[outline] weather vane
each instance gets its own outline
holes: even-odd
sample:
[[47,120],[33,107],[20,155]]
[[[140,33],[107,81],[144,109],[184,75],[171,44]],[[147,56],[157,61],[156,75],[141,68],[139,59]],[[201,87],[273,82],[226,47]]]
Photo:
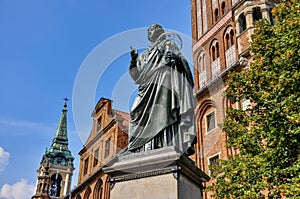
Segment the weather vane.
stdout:
[[62,99],[65,101],[64,108],[68,107],[67,106],[67,103],[66,102],[70,100],[66,97]]

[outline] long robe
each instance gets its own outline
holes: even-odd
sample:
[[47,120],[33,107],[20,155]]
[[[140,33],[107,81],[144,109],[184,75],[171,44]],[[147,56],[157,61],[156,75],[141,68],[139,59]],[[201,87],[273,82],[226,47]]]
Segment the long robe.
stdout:
[[[195,140],[194,104],[193,89],[193,78],[186,59],[182,56],[179,50],[175,44],[169,41],[164,40],[152,45],[138,57],[135,67],[130,67],[129,72],[135,83],[139,85],[138,94],[133,104],[130,112],[129,141],[128,150],[133,151],[144,146],[156,137],[162,132],[167,129],[174,129],[172,134],[179,137],[176,143],[177,147],[182,150],[187,150],[188,147],[192,147]],[[167,57],[168,53],[172,56]]]

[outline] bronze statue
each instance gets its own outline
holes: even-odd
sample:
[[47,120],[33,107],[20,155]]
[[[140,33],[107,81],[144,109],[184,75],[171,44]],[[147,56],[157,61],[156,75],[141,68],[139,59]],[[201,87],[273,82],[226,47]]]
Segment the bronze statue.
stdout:
[[175,33],[164,32],[164,30],[159,24],[153,24],[148,29],[148,38],[151,43],[148,49],[139,56],[137,50],[131,48],[130,54],[131,58],[129,69],[130,74],[135,83],[139,85],[138,94],[132,106],[130,113],[129,139],[128,152],[137,152],[156,149],[170,146],[174,146],[183,151],[186,155],[190,155],[194,153],[195,133],[194,110],[193,83],[193,78],[187,62],[181,53],[179,48],[174,39],[169,38],[175,35],[177,39],[181,40],[179,36]]

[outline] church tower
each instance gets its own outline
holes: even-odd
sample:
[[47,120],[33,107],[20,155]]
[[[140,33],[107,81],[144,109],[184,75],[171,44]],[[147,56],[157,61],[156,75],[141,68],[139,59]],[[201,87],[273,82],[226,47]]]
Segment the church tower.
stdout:
[[58,127],[50,148],[46,150],[42,158],[38,172],[36,187],[34,194],[31,199],[59,199],[66,195],[70,192],[71,182],[74,168],[73,163],[74,158],[73,157],[70,150],[68,148],[67,125],[67,105],[65,102],[62,112]]

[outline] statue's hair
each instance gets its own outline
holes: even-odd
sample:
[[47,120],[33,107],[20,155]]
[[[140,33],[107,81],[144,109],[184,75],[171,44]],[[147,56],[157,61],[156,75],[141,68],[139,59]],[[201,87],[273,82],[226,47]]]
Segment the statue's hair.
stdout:
[[154,28],[154,29],[159,31],[160,35],[161,34],[165,32],[162,26],[158,24],[154,24],[150,26],[149,26],[147,30],[151,29],[149,28]]

